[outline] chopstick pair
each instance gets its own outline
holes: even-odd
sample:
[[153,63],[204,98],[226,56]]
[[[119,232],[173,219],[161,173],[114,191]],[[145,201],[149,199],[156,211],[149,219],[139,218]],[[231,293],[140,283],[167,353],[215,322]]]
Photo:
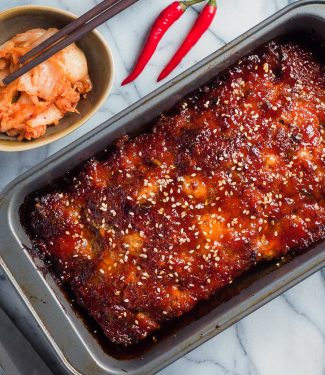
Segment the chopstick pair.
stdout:
[[3,79],[3,84],[7,85],[23,75],[35,67],[48,59],[56,53],[82,38],[86,34],[105,22],[120,12],[125,9],[125,2],[129,6],[136,2],[138,0],[104,0],[93,8],[80,17],[70,23],[46,40],[18,59],[21,64],[27,63],[20,68]]

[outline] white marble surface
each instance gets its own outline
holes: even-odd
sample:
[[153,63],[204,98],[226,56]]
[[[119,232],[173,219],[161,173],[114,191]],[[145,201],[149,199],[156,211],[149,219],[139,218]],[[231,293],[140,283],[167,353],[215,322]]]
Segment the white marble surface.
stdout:
[[[160,375],[173,375],[185,373],[191,375],[325,375],[325,269],[308,279],[218,336],[162,371]],[[19,174],[34,165],[100,124],[104,120],[112,116],[159,86],[154,81],[197,15],[195,8],[191,9],[166,36],[144,74],[134,84],[121,88],[120,83],[132,65],[150,25],[158,13],[171,0],[140,0],[139,2],[102,26],[100,30],[111,46],[114,57],[116,69],[115,84],[111,95],[99,112],[83,127],[66,138],[51,145],[34,151],[12,154],[0,153],[0,189]],[[219,11],[216,20],[210,30],[173,74],[178,74],[234,38],[293,1],[289,0],[219,0]],[[98,2],[94,0],[30,0],[28,4],[38,4],[56,6],[81,14]],[[27,4],[25,0],[0,0],[0,10],[14,6]]]

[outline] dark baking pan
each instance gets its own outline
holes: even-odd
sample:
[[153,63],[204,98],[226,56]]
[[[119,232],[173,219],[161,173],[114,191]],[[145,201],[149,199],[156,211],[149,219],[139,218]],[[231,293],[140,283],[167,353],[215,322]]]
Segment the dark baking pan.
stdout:
[[[104,148],[115,139],[126,132],[134,134],[147,123],[162,112],[169,109],[180,99],[206,82],[218,73],[233,64],[240,58],[270,40],[291,32],[304,32],[307,36],[311,33],[321,41],[325,41],[325,0],[321,1],[300,1],[291,5],[224,47],[170,82],[121,113],[20,177],[10,184],[3,193],[0,199],[0,265],[13,286],[12,292],[8,291],[6,298],[2,298],[2,306],[47,362],[63,373],[91,375],[104,374],[151,374],[166,366],[236,322],[308,276],[325,266],[325,244],[321,243],[304,253],[287,260],[280,268],[272,264],[267,264],[240,278],[231,292],[227,291],[216,298],[224,302],[217,304],[200,304],[191,318],[183,319],[181,328],[170,327],[170,333],[139,355],[126,358],[117,357],[115,352],[111,354],[71,305],[69,299],[49,273],[44,272],[44,266],[38,258],[32,258],[27,249],[32,245],[23,230],[19,218],[19,208],[28,194],[44,186]],[[23,313],[27,319],[17,319]]]

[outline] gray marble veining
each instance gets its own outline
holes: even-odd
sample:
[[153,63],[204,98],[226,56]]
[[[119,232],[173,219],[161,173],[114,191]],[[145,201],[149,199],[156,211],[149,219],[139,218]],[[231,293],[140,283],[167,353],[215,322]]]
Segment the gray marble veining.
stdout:
[[[193,375],[325,375],[325,270],[314,275],[235,325],[162,371],[160,375],[174,375],[183,373]],[[195,18],[198,8],[191,9],[167,34],[143,75],[134,84],[121,88],[120,83],[132,66],[142,43],[152,22],[158,13],[171,0],[141,0],[136,4],[99,28],[111,47],[115,63],[115,82],[112,93],[99,112],[81,128],[64,139],[46,147],[23,153],[0,153],[0,189],[17,176],[79,137],[97,126],[102,122],[127,107],[159,86],[155,81],[163,66],[168,60]],[[210,30],[203,39],[184,60],[174,74],[178,74],[283,7],[294,0],[219,0],[219,9],[216,20]],[[58,6],[80,15],[99,1],[93,0],[30,0],[28,4]],[[14,6],[27,4],[25,0],[0,0],[0,10]],[[0,325],[4,324],[0,316]]]

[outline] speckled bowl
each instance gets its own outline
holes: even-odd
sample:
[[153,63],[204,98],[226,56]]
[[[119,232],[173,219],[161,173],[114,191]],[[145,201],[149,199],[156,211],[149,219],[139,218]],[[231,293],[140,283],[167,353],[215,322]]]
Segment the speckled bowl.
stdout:
[[[113,60],[111,52],[106,42],[103,38],[97,31],[93,31],[82,38],[77,44],[84,52],[87,58],[90,76],[93,83],[93,90],[88,94],[86,99],[81,99],[78,105],[79,114],[66,114],[57,126],[49,126],[44,136],[36,140],[20,142],[13,138],[0,133],[0,151],[14,152],[15,151],[24,151],[46,145],[63,137],[74,131],[87,121],[99,108],[110,92],[113,80]],[[60,9],[42,6],[21,6],[6,10],[0,13],[0,45],[18,33],[20,33],[32,28],[47,28],[52,27],[61,28],[78,16]]]

